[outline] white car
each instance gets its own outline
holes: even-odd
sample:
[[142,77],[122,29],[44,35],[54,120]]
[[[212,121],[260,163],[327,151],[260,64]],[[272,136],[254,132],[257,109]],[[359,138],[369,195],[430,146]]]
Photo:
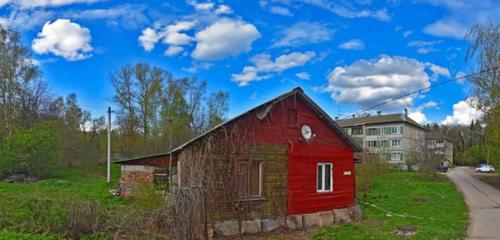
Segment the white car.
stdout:
[[495,172],[495,168],[493,166],[486,164],[482,164],[477,168],[474,170],[477,172],[487,172],[491,173]]

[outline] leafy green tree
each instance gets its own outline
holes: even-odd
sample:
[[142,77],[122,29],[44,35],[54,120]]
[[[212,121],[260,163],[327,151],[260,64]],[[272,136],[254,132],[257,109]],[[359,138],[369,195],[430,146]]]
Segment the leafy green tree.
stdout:
[[472,27],[465,37],[471,41],[468,51],[466,59],[472,66],[472,68],[481,73],[471,77],[471,81],[473,85],[474,94],[477,100],[477,107],[485,112],[484,121],[486,125],[485,133],[487,148],[487,161],[491,160],[497,167],[500,167],[500,83],[500,24],[489,23],[485,25],[476,25]]
[[44,177],[50,176],[54,170],[62,165],[62,137],[60,132],[53,122],[45,121],[36,124],[30,129],[15,133],[5,139],[0,147],[0,165],[4,174],[10,174],[25,173],[33,176]]
[[22,125],[28,125],[29,121],[38,115],[33,113],[37,113],[40,108],[39,104],[43,101],[36,102],[32,100],[41,99],[43,94],[46,94],[46,86],[43,86],[39,78],[40,73],[37,67],[31,59],[29,49],[22,45],[20,34],[17,32],[5,29],[0,24],[0,123],[0,137],[11,134]]

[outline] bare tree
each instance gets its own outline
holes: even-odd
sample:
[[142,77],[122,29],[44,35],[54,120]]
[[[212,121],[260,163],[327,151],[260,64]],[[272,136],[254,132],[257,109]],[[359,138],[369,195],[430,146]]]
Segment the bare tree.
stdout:
[[474,83],[474,93],[478,100],[477,104],[480,109],[487,111],[500,105],[500,25],[491,23],[487,25],[474,25],[465,37],[472,41],[467,52],[466,59],[467,62],[473,65],[474,68],[482,73],[480,74],[472,76],[470,80]]
[[0,135],[11,135],[16,124],[20,118],[18,111],[20,103],[19,99],[20,91],[39,76],[38,68],[32,62],[28,49],[24,46],[22,44],[20,36],[18,32],[7,30],[0,25],[0,120],[3,124],[0,124]]
[[158,93],[161,92],[161,84],[163,81],[163,71],[160,69],[155,67],[151,68],[148,64],[141,63],[134,66],[134,71],[136,82],[138,95],[137,99],[141,122],[142,122],[141,126],[143,135],[144,142],[146,142],[150,136],[150,130],[151,126],[154,121],[153,118],[155,114],[157,105],[154,103],[158,102]]

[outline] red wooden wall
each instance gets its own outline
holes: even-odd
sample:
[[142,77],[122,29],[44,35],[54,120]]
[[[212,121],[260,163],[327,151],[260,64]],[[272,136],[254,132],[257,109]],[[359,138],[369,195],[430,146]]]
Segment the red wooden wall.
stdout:
[[[298,214],[330,210],[352,206],[355,198],[355,177],[353,157],[353,149],[327,124],[326,120],[317,115],[300,97],[293,96],[277,104],[264,120],[257,119],[255,112],[251,112],[240,121],[250,134],[252,134],[256,144],[284,145],[288,147],[288,214]],[[316,174],[318,162],[333,162],[333,192],[316,193]],[[310,126],[315,137],[309,141],[304,141],[301,136],[300,129],[305,124]],[[297,111],[297,124],[290,124],[289,112]],[[344,176],[344,171],[351,171],[351,176]]]
[[[238,124],[253,144],[281,146],[289,151],[283,155],[288,157],[288,169],[282,169],[288,173],[288,214],[298,214],[330,210],[352,206],[354,201],[355,187],[355,177],[353,157],[353,149],[327,123],[325,117],[318,116],[299,95],[293,95],[275,104],[272,109],[262,121],[257,118],[256,113],[262,109],[253,110],[227,125]],[[316,193],[316,172],[318,162],[333,162],[333,192]],[[137,160],[126,164],[149,164],[159,166],[166,166],[168,162],[167,155]],[[301,136],[301,127],[305,124],[310,125],[314,136],[312,140],[304,141]],[[351,171],[351,176],[344,176],[344,171]],[[296,119],[290,117],[290,113],[296,113]]]
[[[354,195],[354,173],[353,154],[351,149],[347,148],[340,148],[320,145],[298,144],[294,146],[293,152],[289,152],[288,157],[288,215],[331,210],[333,209],[349,207],[353,205]],[[318,193],[316,190],[316,179],[317,163],[333,163],[333,192],[324,192]],[[344,175],[345,171],[350,171],[352,175]]]

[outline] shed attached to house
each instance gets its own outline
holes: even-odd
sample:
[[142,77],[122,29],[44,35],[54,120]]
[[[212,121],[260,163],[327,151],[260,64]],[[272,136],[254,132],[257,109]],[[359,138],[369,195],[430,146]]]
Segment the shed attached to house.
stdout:
[[[178,189],[206,189],[207,218],[218,234],[251,233],[272,230],[272,221],[281,221],[277,226],[284,225],[290,228],[298,228],[333,224],[347,218],[352,211],[355,201],[355,173],[353,153],[361,150],[360,146],[354,141],[316,104],[299,87],[256,107],[234,118],[219,125],[176,148],[172,152],[160,155],[156,161],[152,156],[147,162],[141,162],[136,159],[120,162],[125,166],[136,166],[140,163],[152,166],[167,166],[169,154],[175,159],[177,170],[176,180]],[[232,227],[236,226],[238,231],[227,231]]]

